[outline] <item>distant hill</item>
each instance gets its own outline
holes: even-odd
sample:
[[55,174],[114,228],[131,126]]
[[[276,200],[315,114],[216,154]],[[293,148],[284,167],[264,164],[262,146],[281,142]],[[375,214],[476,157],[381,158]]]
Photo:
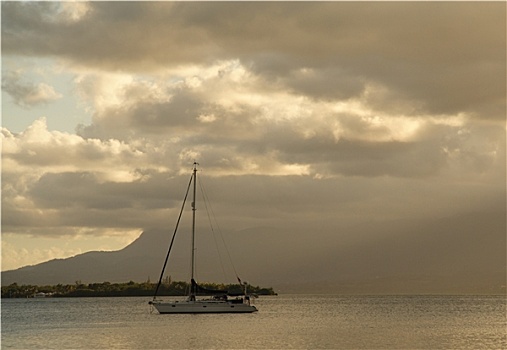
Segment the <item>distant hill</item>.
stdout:
[[[474,293],[498,294],[505,293],[506,265],[505,213],[471,213],[429,221],[366,222],[352,227],[331,226],[290,228],[257,227],[228,233],[227,242],[236,268],[242,279],[254,285],[271,286],[280,293],[405,293]],[[71,258],[55,260],[2,273],[2,286],[13,283],[43,285],[82,283],[118,282],[158,280],[171,235],[167,230],[145,230],[139,238],[122,250],[111,252],[88,252]],[[198,281],[205,282],[234,283],[232,279],[224,280],[220,265],[210,258],[205,250],[216,245],[212,238],[198,240],[198,258]],[[173,280],[188,280],[189,262],[188,253],[189,241],[184,232],[175,245],[166,275],[170,275]]]
[[2,285],[8,285],[15,282],[21,284],[49,285],[54,284],[71,284],[79,281],[86,283],[109,281],[110,282],[123,282],[131,280],[146,281],[149,277],[152,281],[158,279],[167,248],[165,244],[170,238],[167,231],[151,230],[142,233],[140,237],[122,250],[109,252],[99,251],[89,252],[65,259],[56,259],[35,265],[23,267],[18,269],[2,272]]

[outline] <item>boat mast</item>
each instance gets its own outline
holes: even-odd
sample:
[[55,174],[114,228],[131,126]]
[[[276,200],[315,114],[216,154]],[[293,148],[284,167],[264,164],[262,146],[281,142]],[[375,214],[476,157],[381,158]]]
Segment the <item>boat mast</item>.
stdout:
[[[197,171],[197,167],[198,163],[194,161],[193,176],[193,187],[192,216],[192,241],[191,264],[191,281],[195,280],[194,279],[195,263],[195,230],[196,208],[196,186],[197,178],[196,180]],[[190,299],[195,301],[196,292],[191,285],[191,290]]]

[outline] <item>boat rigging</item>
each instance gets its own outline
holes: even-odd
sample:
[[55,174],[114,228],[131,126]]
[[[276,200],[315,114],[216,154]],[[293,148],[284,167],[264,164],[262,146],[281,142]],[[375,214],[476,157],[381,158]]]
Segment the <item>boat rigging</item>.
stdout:
[[[257,308],[252,303],[252,296],[248,295],[246,289],[246,285],[241,295],[222,290],[211,290],[199,286],[195,280],[195,238],[196,206],[197,168],[198,163],[194,162],[193,169],[183,202],[170,243],[153,299],[150,303],[159,313],[164,314],[191,313],[249,313],[256,312]],[[191,251],[191,268],[190,289],[186,300],[182,301],[173,301],[165,302],[157,298],[160,287],[180,223],[191,186],[193,187],[192,202],[191,206],[192,210]],[[236,275],[239,283],[242,284],[240,278]],[[205,298],[198,298],[198,296],[205,296]]]

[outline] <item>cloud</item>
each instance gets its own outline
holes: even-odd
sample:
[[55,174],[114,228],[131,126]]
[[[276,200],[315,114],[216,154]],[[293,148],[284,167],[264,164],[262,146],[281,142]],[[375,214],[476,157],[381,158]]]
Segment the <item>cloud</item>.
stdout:
[[[13,134],[3,128],[2,210],[3,214],[2,229],[6,232],[38,232],[44,235],[80,233],[79,227],[100,227],[131,226],[131,223],[121,224],[121,219],[110,214],[113,210],[123,211],[126,219],[130,222],[129,216],[139,218],[140,212],[135,209],[137,205],[160,209],[161,203],[156,203],[160,198],[160,194],[155,187],[149,189],[142,195],[150,197],[150,191],[156,198],[142,204],[128,198],[143,189],[145,181],[152,176],[156,177],[161,170],[170,173],[168,167],[160,166],[160,162],[149,159],[146,154],[120,141],[112,139],[101,141],[97,139],[84,139],[77,135],[48,130],[45,119],[36,120],[28,129],[19,134]],[[136,190],[129,190],[129,187],[115,186],[124,183],[133,183],[141,186]],[[122,200],[117,195],[122,191],[126,191]],[[98,215],[93,213],[100,210],[106,210]],[[136,224],[150,223],[148,219]]]
[[7,173],[18,171],[31,172],[27,169],[36,169],[36,173],[84,170],[100,173],[102,178],[115,181],[128,181],[138,176],[132,173],[133,168],[129,164],[137,163],[139,169],[145,165],[144,154],[126,144],[114,139],[102,141],[95,139],[84,139],[77,135],[61,132],[48,130],[45,117],[35,122],[23,132],[19,134],[13,134],[3,128],[3,160],[11,166],[6,169]]
[[16,104],[23,107],[27,107],[27,108],[49,103],[62,98],[62,94],[55,91],[53,87],[43,82],[36,84],[22,81],[21,74],[14,72],[8,72],[8,74],[2,77],[2,89],[8,93]]
[[[379,176],[420,177],[436,176],[451,167],[466,167],[467,172],[489,172],[488,167],[500,159],[502,138],[500,125],[479,123],[469,114],[445,115],[412,114],[407,116],[401,107],[398,111],[381,109],[369,100],[379,90],[370,86],[362,96],[344,101],[321,101],[283,91],[274,91],[236,60],[208,67],[188,66],[186,72],[169,72],[162,78],[140,81],[130,77],[121,77],[121,88],[113,89],[115,95],[105,104],[100,101],[95,103],[94,123],[79,130],[81,137],[99,139],[113,136],[121,140],[147,139],[165,146],[160,148],[165,156],[177,161],[176,156],[190,162],[196,157],[204,159],[221,173],[239,173],[333,176],[339,175],[375,177]],[[474,158],[486,167],[469,164],[468,156]],[[187,83],[192,79],[199,81],[198,85]],[[489,140],[490,132],[496,135]],[[97,90],[100,94],[105,85]],[[143,150],[142,142],[137,146]]]
[[[138,3],[90,2],[83,14],[66,24],[53,20],[65,14],[56,4],[3,3],[3,32],[4,52],[8,54],[57,55],[79,65],[101,67],[105,70],[162,71],[168,66],[195,65],[208,65],[218,61],[236,59],[271,84],[319,99],[346,99],[361,94],[369,83],[379,85],[391,92],[386,96],[412,103],[419,113],[456,114],[462,112],[471,113],[482,119],[502,119],[505,108],[505,21],[502,3],[299,3],[295,4],[281,3]],[[393,99],[384,99],[382,107],[388,109],[393,103]],[[82,50],[81,43],[86,43],[88,50]]]
[[[375,208],[379,203],[369,202],[368,195],[373,193],[376,198],[390,198],[391,204],[382,206],[386,210],[375,209],[379,218],[404,211],[398,204],[414,194],[407,193],[407,185],[422,191],[424,181],[437,182],[425,191],[429,198],[414,205],[412,215],[436,200],[439,204],[430,204],[431,211],[461,210],[465,204],[453,200],[470,181],[478,187],[462,192],[473,197],[486,192],[488,200],[495,197],[494,193],[501,193],[501,171],[505,154],[499,141],[494,142],[486,137],[493,132],[488,128],[480,129],[467,124],[468,133],[460,123],[456,126],[428,124],[410,141],[375,142],[358,139],[336,139],[331,133],[305,138],[291,130],[291,124],[274,125],[266,122],[262,128],[267,131],[258,138],[236,144],[226,136],[191,146],[184,137],[167,145],[155,139],[134,138],[130,144],[115,139],[101,140],[48,130],[43,118],[22,133],[13,135],[4,129],[2,207],[4,219],[2,223],[5,232],[30,232],[45,235],[78,234],[81,229],[122,227],[128,229],[167,226],[167,218],[178,209],[193,159],[203,160],[203,170],[220,194],[219,203],[238,203],[237,190],[243,195],[236,211],[237,218],[242,218],[242,225],[254,225],[257,220],[273,222],[272,212],[278,210],[293,220],[305,218],[309,220],[318,213],[324,214],[322,206],[354,218],[355,204],[350,207],[346,197],[362,203],[362,210]],[[457,177],[464,184],[452,185]],[[173,166],[163,166],[164,160]]]

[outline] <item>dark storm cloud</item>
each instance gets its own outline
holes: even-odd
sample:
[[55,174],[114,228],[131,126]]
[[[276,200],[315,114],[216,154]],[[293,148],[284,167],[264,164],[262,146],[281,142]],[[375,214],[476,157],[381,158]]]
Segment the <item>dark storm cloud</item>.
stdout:
[[[484,3],[200,3],[95,2],[87,4],[90,8],[78,21],[60,22],[55,4],[3,2],[3,51],[8,54],[48,55],[65,57],[79,64],[101,66],[107,69],[159,69],[172,64],[195,63],[208,64],[216,60],[238,58],[254,72],[291,90],[317,98],[345,98],[362,91],[366,81],[379,84],[410,101],[417,102],[422,110],[440,114],[463,112],[477,112],[482,119],[502,118],[505,108],[505,4],[492,2]],[[301,77],[302,68],[313,72],[308,78]],[[382,107],[388,108],[392,101],[386,100]]]
[[179,93],[168,101],[140,101],[136,104],[127,106],[108,109],[103,113],[105,119],[102,123],[113,130],[116,127],[124,129],[132,128],[149,133],[155,133],[167,132],[167,130],[180,131],[196,125],[198,123],[196,117],[201,109],[203,102],[191,94]]
[[[188,180],[187,176],[174,176],[173,174],[149,172],[143,180],[121,183],[102,180],[93,173],[85,172],[65,172],[63,173],[46,173],[27,187],[9,191],[2,196],[3,204],[2,210],[5,216],[2,222],[3,228],[8,231],[21,232],[29,232],[31,228],[35,228],[39,231],[38,235],[57,235],[62,234],[61,227],[69,227],[65,234],[73,234],[73,228],[80,227],[90,227],[91,222],[93,227],[119,227],[123,228],[154,227],[165,227],[171,224],[167,219],[173,215],[172,211],[179,207],[184,194],[184,188]],[[31,205],[25,204],[25,208],[20,208],[11,196],[22,196],[30,199]],[[5,180],[12,184],[17,183],[7,174]],[[149,213],[139,208],[147,208]]]
[[[178,207],[188,176],[175,177],[167,173],[157,173],[153,172],[145,173],[145,179],[125,183],[105,182],[91,173],[68,172],[55,174],[48,173],[42,176],[30,190],[29,196],[33,199],[36,205],[42,208],[60,209],[68,207],[77,206],[84,210],[88,209],[97,210],[114,210],[128,208],[144,208],[157,209]],[[111,223],[118,219],[113,217]]]
[[[416,136],[406,141],[387,140],[387,141],[347,138],[336,139],[330,130],[321,132],[312,137],[303,138],[296,132],[289,133],[290,125],[272,129],[265,134],[261,142],[243,143],[242,149],[256,150],[260,153],[276,150],[281,161],[288,163],[311,164],[312,173],[328,174],[341,174],[349,176],[365,176],[372,177],[388,175],[388,176],[422,178],[441,175],[455,165],[468,173],[476,173],[489,172],[496,169],[503,154],[502,141],[502,129],[494,126],[486,126],[469,124],[467,128],[444,125],[434,125],[421,128]],[[358,135],[365,135],[369,131],[365,129],[354,132]],[[477,147],[477,142],[481,143],[482,147]]]

